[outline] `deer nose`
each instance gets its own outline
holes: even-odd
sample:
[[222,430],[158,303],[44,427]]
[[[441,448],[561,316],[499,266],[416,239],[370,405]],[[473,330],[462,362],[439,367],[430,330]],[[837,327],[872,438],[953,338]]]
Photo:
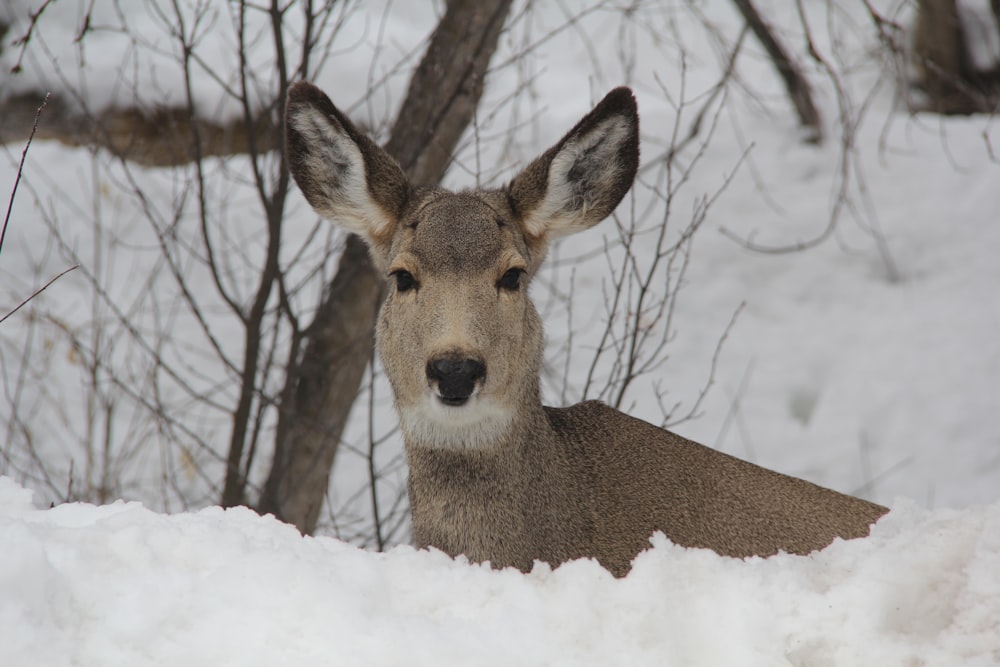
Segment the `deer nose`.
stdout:
[[448,405],[457,406],[463,405],[469,398],[474,390],[476,382],[481,380],[485,377],[486,371],[484,364],[474,359],[448,356],[433,359],[427,364],[426,374],[431,383],[437,383],[437,392],[441,400]]

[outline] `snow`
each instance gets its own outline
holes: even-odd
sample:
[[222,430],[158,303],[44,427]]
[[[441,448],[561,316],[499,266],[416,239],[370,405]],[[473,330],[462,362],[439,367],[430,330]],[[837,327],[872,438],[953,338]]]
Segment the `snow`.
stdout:
[[[909,117],[897,109],[860,2],[825,15],[829,2],[805,3],[817,49],[840,56],[845,90],[870,106],[858,132],[847,185],[853,204],[829,240],[807,251],[778,255],[751,252],[720,231],[771,246],[809,240],[825,229],[842,171],[834,90],[817,66],[810,71],[832,140],[820,147],[801,144],[778,80],[750,42],[739,74],[754,94],[732,94],[687,186],[673,203],[672,234],[678,234],[701,200],[732,177],[696,236],[674,319],[667,362],[626,397],[626,411],[655,422],[663,417],[650,383],[660,382],[685,411],[706,382],[716,345],[737,308],[745,303],[721,349],[712,386],[696,417],[675,427],[682,434],[757,463],[892,506],[868,539],[836,543],[818,554],[740,561],[671,545],[660,536],[621,581],[586,560],[521,575],[398,545],[380,555],[330,537],[301,537],[293,528],[245,509],[165,511],[214,501],[192,469],[214,474],[219,464],[203,452],[176,451],[167,433],[135,431],[126,405],[115,405],[122,450],[123,497],[144,502],[50,504],[61,496],[37,479],[0,479],[0,665],[522,664],[527,665],[1000,665],[1000,299],[1000,230],[996,122],[988,118]],[[685,85],[682,134],[719,73],[716,55],[694,13],[650,2],[631,24],[601,9],[545,40],[566,18],[555,2],[525,15],[502,41],[496,63],[539,41],[522,64],[491,73],[479,135],[465,142],[447,182],[454,188],[499,181],[557,139],[614,84],[632,84],[640,104],[644,165],[663,152],[677,116],[660,83],[678,100]],[[0,263],[0,310],[67,264],[43,219],[61,220],[63,234],[117,299],[140,314],[155,283],[132,277],[156,263],[155,246],[137,203],[114,188],[131,178],[142,179],[150,209],[180,199],[188,182],[182,170],[122,169],[84,150],[34,143]],[[74,43],[86,3],[51,3],[19,75],[0,81],[0,97],[43,86],[78,90],[93,106],[176,102],[181,79],[161,33],[172,22],[147,11],[164,3],[130,3],[124,20],[105,3],[92,3],[103,26],[126,24],[140,40],[106,28]],[[25,358],[34,374],[18,415],[53,470],[72,469],[93,429],[76,352],[57,332],[103,318],[72,273],[0,328],[0,375],[8,382]],[[440,8],[371,2],[344,17],[346,46],[317,79],[337,103],[377,129],[404,95],[407,69]],[[610,221],[556,246],[533,291],[547,322],[549,370],[564,368],[568,332],[573,331],[571,387],[579,387],[604,316],[601,292],[615,265],[594,249],[617,237]],[[246,257],[262,252],[243,160],[216,162],[209,189],[231,199],[223,224]],[[198,49],[231,83],[235,70],[226,3],[181,3],[208,8]],[[238,111],[215,80],[195,74],[198,113],[221,117]],[[355,495],[363,459],[342,451],[330,490],[333,505]],[[805,63],[799,18],[776,1],[760,4]],[[119,329],[103,332],[129,378],[143,374]],[[177,324],[173,336],[204,378],[222,378]],[[216,444],[225,439],[225,424],[191,408],[188,425]],[[289,239],[305,238],[314,219],[298,195],[290,205]],[[699,8],[731,39],[741,25],[726,2]],[[650,204],[649,189],[639,185],[618,211],[625,220]],[[93,250],[88,217],[100,213],[112,254]],[[0,166],[0,183],[12,183],[21,147],[10,147]],[[383,433],[396,422],[383,392],[373,421]],[[181,469],[183,505],[162,480],[168,465]],[[527,80],[528,107],[514,111],[500,103]],[[10,384],[2,385],[0,422],[10,437]],[[253,284],[237,263],[232,282],[241,291]],[[871,229],[883,235],[893,266],[879,254]],[[634,48],[633,62],[593,57]],[[367,414],[358,414],[347,437],[365,434]],[[572,283],[576,307],[551,297]],[[127,62],[125,82],[98,74]],[[266,49],[254,56],[258,74],[268,76]],[[212,396],[228,406],[233,388],[222,384]],[[0,59],[6,72],[19,52],[7,46]],[[38,2],[13,2],[0,8],[10,15]],[[369,82],[385,75],[387,83],[365,100]],[[685,44],[684,81],[675,42]],[[236,336],[220,319],[219,340]],[[386,459],[399,455],[398,442],[386,444]],[[517,131],[507,131],[514,113],[522,113]],[[548,401],[559,402],[547,377]]]
[[164,515],[124,501],[101,507],[74,503],[39,511],[30,504],[30,492],[0,477],[0,659],[6,665],[318,665],[323,664],[410,665],[817,665],[1000,665],[1000,503],[965,509],[928,511],[904,502],[877,525],[870,539],[839,542],[809,557],[781,555],[768,559],[726,559],[704,550],[684,549],[658,535],[626,579],[616,580],[591,561],[577,561],[553,570],[540,564],[529,575],[453,561],[442,554],[400,546],[382,555],[358,549],[331,538],[301,537],[294,528],[242,508]]

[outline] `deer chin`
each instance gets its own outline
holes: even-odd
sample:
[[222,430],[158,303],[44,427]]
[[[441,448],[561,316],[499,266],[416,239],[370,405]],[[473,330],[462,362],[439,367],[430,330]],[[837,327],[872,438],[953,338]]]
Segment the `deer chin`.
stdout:
[[434,392],[429,392],[415,404],[404,406],[397,405],[404,440],[429,448],[463,450],[479,450],[493,448],[507,435],[514,420],[514,411],[477,391],[461,405],[450,405]]

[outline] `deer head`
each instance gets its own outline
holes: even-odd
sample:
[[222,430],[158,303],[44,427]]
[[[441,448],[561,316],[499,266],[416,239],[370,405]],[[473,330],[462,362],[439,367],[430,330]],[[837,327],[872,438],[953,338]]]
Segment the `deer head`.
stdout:
[[528,287],[553,240],[594,226],[612,212],[630,188],[638,166],[638,115],[633,95],[626,87],[613,90],[554,146],[532,162],[504,188],[453,193],[440,188],[412,186],[398,164],[351,123],[316,86],[299,82],[290,89],[287,110],[288,165],[305,197],[319,214],[367,240],[374,263],[385,275],[390,284],[377,326],[377,347],[392,387],[406,441],[447,448],[488,448],[509,434],[527,415],[541,410],[538,379],[544,338],[538,314],[528,296]]

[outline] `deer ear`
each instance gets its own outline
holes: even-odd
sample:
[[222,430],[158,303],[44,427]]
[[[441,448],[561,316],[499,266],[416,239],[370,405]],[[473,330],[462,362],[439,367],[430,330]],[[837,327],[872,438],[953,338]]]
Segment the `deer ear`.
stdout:
[[387,242],[401,214],[409,194],[410,187],[406,176],[396,162],[370,139],[356,128],[319,88],[306,82],[298,82],[289,87],[286,111],[286,146],[289,169],[307,200],[319,214],[351,232],[361,235],[373,246],[381,246]]
[[613,90],[559,142],[530,164],[509,186],[510,201],[521,218],[525,232],[535,238],[550,240],[589,228],[610,215],[631,186],[637,170],[639,158],[638,114],[634,95],[628,88],[620,87]]

